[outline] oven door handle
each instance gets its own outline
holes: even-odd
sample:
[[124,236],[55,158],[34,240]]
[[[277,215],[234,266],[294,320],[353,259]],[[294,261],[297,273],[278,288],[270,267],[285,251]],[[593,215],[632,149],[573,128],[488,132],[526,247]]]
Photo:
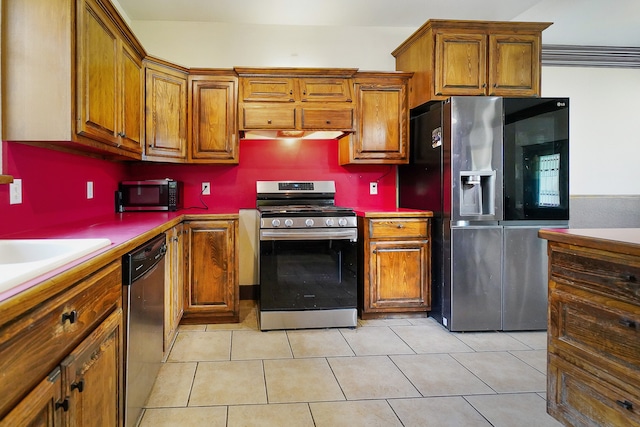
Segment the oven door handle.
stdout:
[[260,230],[260,241],[273,240],[348,240],[355,243],[357,240],[357,229],[339,229],[328,231],[326,229],[320,230],[293,229],[289,230]]

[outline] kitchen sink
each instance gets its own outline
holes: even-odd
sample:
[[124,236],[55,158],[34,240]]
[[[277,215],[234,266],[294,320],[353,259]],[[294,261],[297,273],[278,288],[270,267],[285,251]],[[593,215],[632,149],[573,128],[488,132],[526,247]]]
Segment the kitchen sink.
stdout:
[[0,292],[10,289],[22,283],[53,270],[63,265],[111,244],[110,239],[28,239],[0,240]]

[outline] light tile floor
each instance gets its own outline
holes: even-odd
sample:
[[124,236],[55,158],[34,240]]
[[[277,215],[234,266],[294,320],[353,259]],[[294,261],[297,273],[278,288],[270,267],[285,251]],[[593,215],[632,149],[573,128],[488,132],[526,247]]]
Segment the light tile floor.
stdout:
[[357,329],[290,330],[262,332],[258,330],[256,305],[251,301],[241,301],[241,324],[181,326],[172,349],[158,376],[140,423],[141,427],[178,426],[302,426],[332,427],[345,426],[414,426],[465,427],[469,426],[540,427],[561,425],[546,414],[546,332],[518,332],[450,333],[431,318],[401,318],[361,321]]

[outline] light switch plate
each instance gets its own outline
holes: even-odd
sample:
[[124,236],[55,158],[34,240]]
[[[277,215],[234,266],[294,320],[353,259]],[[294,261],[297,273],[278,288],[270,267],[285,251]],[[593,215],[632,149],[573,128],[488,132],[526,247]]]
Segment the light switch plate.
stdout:
[[87,195],[87,199],[92,199],[94,196],[94,188],[93,183],[92,181],[88,181],[87,184],[87,189],[86,191]]

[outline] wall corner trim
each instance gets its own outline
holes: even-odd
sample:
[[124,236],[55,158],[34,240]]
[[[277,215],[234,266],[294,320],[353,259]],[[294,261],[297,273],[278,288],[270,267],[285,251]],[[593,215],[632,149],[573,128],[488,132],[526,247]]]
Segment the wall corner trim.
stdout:
[[583,67],[635,68],[640,68],[640,47],[597,46],[569,45],[548,45],[542,44],[542,66]]

